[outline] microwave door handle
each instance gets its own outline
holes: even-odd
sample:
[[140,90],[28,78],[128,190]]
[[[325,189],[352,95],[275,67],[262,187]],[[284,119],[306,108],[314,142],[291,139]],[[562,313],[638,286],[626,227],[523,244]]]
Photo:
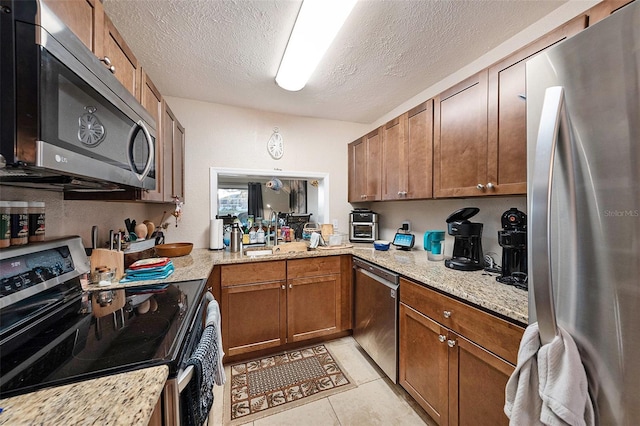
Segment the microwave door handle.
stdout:
[[[532,286],[541,344],[549,344],[558,333],[557,321],[554,303],[551,258],[551,212],[552,184],[554,172],[554,161],[559,148],[562,155],[566,157],[562,163],[571,169],[573,165],[571,146],[571,131],[562,86],[546,88],[536,146],[531,195],[531,223],[529,229],[529,238],[531,242],[530,259],[531,272],[530,281]],[[573,181],[573,170],[568,170],[569,184],[567,201],[572,215],[575,215],[575,191]]]
[[130,136],[128,149],[129,155],[129,159],[131,168],[138,179],[138,180],[142,181],[146,178],[150,171],[154,161],[155,153],[154,144],[150,134],[147,128],[142,120],[139,120],[134,126],[134,130],[137,126],[143,131],[146,141],[148,145],[149,152],[149,156],[144,169],[140,174],[138,173],[133,160],[133,147],[135,136],[137,132],[133,131]]

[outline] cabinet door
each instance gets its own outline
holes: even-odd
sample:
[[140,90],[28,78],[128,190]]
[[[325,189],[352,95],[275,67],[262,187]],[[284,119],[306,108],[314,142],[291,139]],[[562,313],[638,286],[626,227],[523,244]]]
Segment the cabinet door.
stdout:
[[327,335],[338,331],[341,324],[341,301],[340,274],[332,274],[323,276],[308,278],[292,279],[288,280],[287,311],[287,342],[294,342]]
[[441,197],[472,196],[483,195],[483,191],[478,187],[486,182],[487,170],[487,71],[484,70],[436,97],[434,111],[434,194],[436,198]]
[[141,92],[139,96],[142,105],[151,115],[154,120],[157,131],[156,150],[154,159],[155,165],[156,189],[142,192],[142,200],[149,201],[164,201],[164,194],[163,175],[165,171],[163,168],[163,153],[164,149],[163,140],[164,135],[162,129],[162,96],[149,77],[146,73],[142,72]]
[[101,0],[68,0],[64,1],[54,0],[42,0],[56,16],[63,21],[68,28],[97,56],[101,57],[102,53],[104,36],[104,12]]
[[162,134],[163,158],[163,182],[164,202],[172,201],[174,196],[179,196],[184,202],[184,150],[185,136],[184,129],[164,100],[163,103]]
[[514,370],[514,366],[462,337],[450,332],[449,339],[454,344],[450,349],[449,365],[450,387],[450,408],[449,421],[451,425],[487,426],[508,425],[509,421],[503,410],[505,399],[505,389],[507,381]]
[[382,192],[381,196],[383,200],[391,200],[404,199],[407,191],[407,155],[406,128],[407,114],[405,113],[384,125],[382,129]]
[[634,0],[608,0],[600,3],[587,11],[588,21],[588,26],[591,26],[605,18],[620,8]]
[[123,86],[134,96],[139,100],[139,88],[141,76],[141,71],[137,60],[130,49],[109,18],[105,14],[104,21],[104,56],[108,58],[114,68],[114,74]]
[[423,199],[432,198],[433,194],[433,100],[430,100],[414,108],[407,113],[407,131],[406,136],[407,150],[407,169],[406,190],[405,198],[410,199]]
[[399,323],[399,381],[402,386],[439,425],[447,425],[449,421],[449,397],[448,393],[449,381],[447,334],[447,330],[434,321],[400,302]]
[[527,161],[526,148],[526,100],[525,85],[526,81],[525,68],[526,61],[545,49],[575,34],[585,28],[587,18],[583,15],[576,18],[489,68],[488,127],[488,153],[487,176],[484,190],[487,195],[526,194]]
[[285,281],[276,281],[257,284],[251,284],[226,287],[222,287],[221,317],[223,333],[223,347],[226,354],[232,356],[283,345],[286,341],[286,290]]
[[357,141],[352,142],[349,146],[348,158],[348,176],[349,180],[348,185],[348,202],[354,202],[375,201],[381,199],[381,174],[382,146],[381,129],[376,129]]

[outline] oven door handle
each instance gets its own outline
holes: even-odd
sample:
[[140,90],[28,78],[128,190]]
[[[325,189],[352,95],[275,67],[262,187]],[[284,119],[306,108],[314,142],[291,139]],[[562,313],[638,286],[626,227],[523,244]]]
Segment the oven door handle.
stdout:
[[[181,393],[185,389],[192,379],[194,374],[194,366],[189,364],[184,370],[180,370],[177,378],[178,392]],[[213,301],[214,299],[213,295],[208,291],[204,294],[207,301]]]
[[190,365],[185,369],[180,371],[178,377],[178,392],[181,393],[187,386],[190,382],[193,377],[194,373],[194,365]]

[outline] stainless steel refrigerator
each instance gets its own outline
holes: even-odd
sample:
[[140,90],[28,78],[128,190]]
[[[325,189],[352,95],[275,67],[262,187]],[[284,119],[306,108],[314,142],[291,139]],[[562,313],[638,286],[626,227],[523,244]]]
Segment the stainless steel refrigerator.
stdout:
[[598,23],[530,60],[526,65],[528,162],[529,266],[530,322],[538,321],[542,343],[553,338],[557,323],[570,333],[577,345],[588,376],[590,393],[595,404],[597,425],[631,425],[640,423],[640,1],[636,1]]

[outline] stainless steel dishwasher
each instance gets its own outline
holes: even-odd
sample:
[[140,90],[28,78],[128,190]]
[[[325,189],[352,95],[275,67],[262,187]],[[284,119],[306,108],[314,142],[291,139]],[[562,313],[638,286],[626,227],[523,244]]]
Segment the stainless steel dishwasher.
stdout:
[[398,348],[398,329],[399,275],[367,262],[355,258],[353,263],[354,273],[354,327],[353,336],[358,343],[393,382],[397,384],[398,372],[397,352]]

